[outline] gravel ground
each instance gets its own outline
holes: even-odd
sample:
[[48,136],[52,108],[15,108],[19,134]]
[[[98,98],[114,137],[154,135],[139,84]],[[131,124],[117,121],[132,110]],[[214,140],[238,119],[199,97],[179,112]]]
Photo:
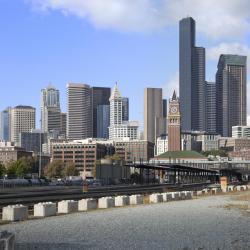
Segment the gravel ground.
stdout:
[[1,230],[7,230],[15,232],[17,243],[16,250],[43,249],[67,250],[74,249],[164,249],[168,249],[173,250],[177,249],[188,250],[194,249],[221,250],[245,250],[250,249],[250,219],[249,214],[245,214],[236,209],[226,209],[222,207],[232,202],[230,196],[211,196],[197,199],[157,204],[145,205],[88,212],[48,218],[36,220],[32,220],[1,226]]

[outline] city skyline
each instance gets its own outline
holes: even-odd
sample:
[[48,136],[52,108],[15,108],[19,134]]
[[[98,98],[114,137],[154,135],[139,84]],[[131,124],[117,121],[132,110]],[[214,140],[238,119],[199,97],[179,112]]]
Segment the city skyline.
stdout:
[[[37,121],[39,121],[39,102],[40,90],[45,87],[51,82],[61,93],[61,106],[62,112],[66,112],[66,86],[68,82],[79,82],[94,86],[112,87],[117,80],[122,93],[130,99],[130,115],[132,120],[139,120],[142,128],[143,120],[143,89],[147,87],[163,88],[163,98],[169,98],[174,88],[178,89],[178,21],[187,14],[179,12],[175,20],[159,29],[153,29],[147,32],[116,29],[108,25],[103,29],[94,25],[92,21],[79,17],[70,11],[68,16],[62,15],[61,10],[69,8],[66,3],[63,7],[59,4],[51,11],[50,5],[51,1],[45,1],[47,6],[47,12],[40,11],[37,5],[34,11],[34,6],[26,3],[30,1],[15,3],[4,0],[1,4],[5,10],[2,17],[8,24],[9,29],[1,29],[1,36],[4,37],[0,51],[2,55],[0,62],[2,69],[1,83],[2,89],[0,96],[1,100],[0,109],[4,110],[7,106],[28,105],[36,107],[37,113]],[[239,34],[230,40],[225,32],[237,32],[227,25],[227,21],[222,19],[225,25],[223,34],[216,33],[215,26],[206,31],[205,21],[196,13],[188,12],[197,22],[197,44],[204,46],[207,52],[206,71],[206,80],[214,82],[217,62],[221,53],[250,55],[249,42],[249,32],[241,27],[243,23],[247,24],[247,14],[243,13],[241,18],[238,14],[225,9],[223,14],[235,19],[235,25],[239,30]],[[71,39],[65,39],[65,35],[74,38],[72,43]],[[27,29],[18,30],[23,24]],[[18,44],[9,41],[19,40]],[[241,4],[236,4],[239,8],[243,8]],[[61,31],[61,24],[66,28]],[[217,9],[222,10],[220,3]],[[15,67],[15,74],[11,73]],[[42,55],[46,50],[46,56]]]

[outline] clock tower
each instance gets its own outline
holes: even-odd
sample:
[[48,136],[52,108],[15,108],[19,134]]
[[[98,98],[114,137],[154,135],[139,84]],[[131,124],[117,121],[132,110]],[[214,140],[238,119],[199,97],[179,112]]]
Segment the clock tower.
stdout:
[[172,97],[169,101],[169,105],[168,122],[168,151],[180,151],[181,149],[181,120],[180,107],[179,98],[177,98],[175,90]]

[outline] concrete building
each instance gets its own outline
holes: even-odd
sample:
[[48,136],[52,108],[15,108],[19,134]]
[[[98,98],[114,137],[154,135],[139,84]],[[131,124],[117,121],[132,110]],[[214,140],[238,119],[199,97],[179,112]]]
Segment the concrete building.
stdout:
[[47,133],[51,131],[56,131],[61,132],[61,118],[60,99],[59,90],[58,90],[51,85],[50,85],[46,88],[41,90],[41,126],[42,132]]
[[216,133],[216,84],[213,82],[208,82],[206,81],[206,120],[206,131],[209,133]]
[[250,126],[233,126],[232,129],[232,137],[235,138],[239,138],[250,139]]
[[104,138],[108,139],[109,138],[109,134],[110,118],[110,105],[98,105],[97,110],[97,138]]
[[156,139],[161,135],[166,133],[166,107],[164,107],[164,113],[163,110],[164,103],[162,97],[162,89],[160,88],[147,88],[145,89],[144,90],[144,139],[151,142],[156,143]]
[[11,133],[11,107],[7,107],[6,109],[0,112],[0,140],[6,141],[10,141]]
[[246,126],[247,109],[246,111],[247,101],[246,97],[247,93],[247,76],[246,72],[247,68],[246,61],[247,60],[246,56],[232,55],[224,55],[226,54],[220,56],[216,76],[216,109],[217,107],[216,114],[217,133],[221,134],[224,137],[232,137],[232,126]]
[[69,83],[67,86],[68,111],[67,114],[67,138],[70,140],[78,139],[82,139],[92,137],[93,131],[92,105],[92,91],[89,85],[83,84],[79,84]]
[[19,135],[19,146],[27,151],[31,151],[36,154],[39,154],[40,152],[40,146],[42,152],[42,145],[47,142],[47,134],[45,133],[43,133],[39,130],[32,130],[29,132],[21,132]]
[[180,151],[181,149],[181,120],[180,105],[179,100],[176,95],[175,90],[172,97],[169,101],[169,105],[168,122],[168,150],[171,151]]
[[[108,137],[107,132],[109,124],[109,121],[107,123],[107,119],[109,120],[109,114],[107,114],[107,107],[109,107],[109,100],[111,93],[111,88],[105,87],[92,87],[92,98],[93,118],[93,136],[94,138],[99,137],[98,132],[98,125],[100,121],[102,124],[101,126],[102,128],[105,132],[106,139],[107,135]],[[104,115],[108,115],[108,117],[104,117]],[[108,126],[106,128],[102,127],[104,126]],[[102,106],[102,108],[100,107],[98,106]],[[100,116],[99,118],[98,113]],[[105,109],[104,107],[105,105]]]
[[23,157],[30,157],[32,156],[32,152],[29,152],[24,149],[20,147],[12,146],[14,145],[9,142],[5,142],[7,143],[0,143],[0,163],[2,163],[5,165],[12,161],[16,161]]
[[249,150],[250,148],[250,139],[239,138],[225,137],[221,137],[219,140],[219,148],[226,149],[224,150],[230,151],[234,151]]
[[11,109],[11,141],[15,142],[16,145],[19,145],[19,134],[22,132],[29,132],[33,129],[35,129],[35,113],[36,111],[34,107],[28,106],[19,105]]
[[195,42],[195,22],[192,17],[188,17],[183,19],[179,21],[179,74],[180,84],[179,88],[180,96],[180,109],[182,116],[182,121],[181,125],[182,129],[186,131],[197,130],[204,131],[206,130],[205,117],[205,48],[201,47],[196,47]]
[[150,158],[154,157],[154,143],[144,140],[121,140],[119,141],[115,141],[114,146],[115,144],[115,153],[120,156],[120,158],[126,162],[128,164],[135,162],[148,162]]
[[139,128],[139,123],[135,121],[123,121],[123,98],[120,93],[117,84],[116,84],[112,92],[109,101],[110,99],[110,118],[109,135],[109,139],[112,140],[119,140],[123,138],[138,139],[139,135],[138,126]]
[[103,144],[88,139],[88,140],[65,142],[67,143],[52,143],[52,161],[57,160],[62,161],[66,163],[69,162],[73,162],[83,178],[85,179],[89,177],[94,177],[95,175],[97,161],[103,158],[107,155],[107,147]]

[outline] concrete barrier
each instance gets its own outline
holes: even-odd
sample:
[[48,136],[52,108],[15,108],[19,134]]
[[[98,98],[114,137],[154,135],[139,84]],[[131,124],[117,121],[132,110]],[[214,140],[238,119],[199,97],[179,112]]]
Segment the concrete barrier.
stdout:
[[208,194],[209,192],[210,191],[206,188],[202,190],[202,194]]
[[78,202],[73,200],[65,200],[58,202],[58,213],[61,213],[65,214],[75,212],[79,211],[78,210]]
[[115,206],[119,207],[120,206],[125,206],[129,205],[129,196],[125,196],[126,195],[122,196],[119,196],[115,197]]
[[183,200],[187,198],[186,196],[186,192],[185,191],[181,191],[183,192],[180,192],[180,199]]
[[42,202],[44,203],[39,203],[34,205],[34,216],[37,217],[45,217],[52,216],[56,215],[56,203],[48,202]]
[[233,185],[229,185],[227,188],[227,191],[232,192],[234,191],[235,187]]
[[28,208],[27,206],[19,205],[9,205],[11,206],[3,207],[2,212],[2,220],[13,221],[17,221],[24,220],[28,218]]
[[202,190],[198,190],[196,193],[198,197],[199,196],[203,195],[203,191]]
[[180,200],[181,198],[180,192],[173,192],[171,193],[172,195],[173,200]]
[[149,197],[149,202],[152,203],[158,203],[163,202],[163,195],[159,193],[153,193],[155,194],[151,194]]
[[247,190],[246,185],[239,185],[241,186],[236,186],[236,190],[239,191],[243,191]]
[[188,199],[192,199],[193,195],[192,191],[184,191],[185,195],[185,198]]
[[112,197],[101,197],[103,198],[99,198],[98,201],[98,208],[110,208],[115,206],[115,199]]
[[217,194],[221,192],[221,189],[219,188],[212,188],[211,191],[212,196],[213,195]]
[[86,211],[90,210],[97,209],[97,200],[92,198],[88,198],[90,199],[83,199],[79,201],[78,202],[78,210],[81,211]]
[[172,195],[171,193],[162,193],[163,198],[163,202],[167,202],[173,200]]
[[130,205],[144,204],[143,203],[143,195],[132,195],[130,196],[129,197],[129,201]]
[[15,248],[15,237],[14,233],[9,232],[5,231],[0,231],[0,249],[3,250],[14,250]]

